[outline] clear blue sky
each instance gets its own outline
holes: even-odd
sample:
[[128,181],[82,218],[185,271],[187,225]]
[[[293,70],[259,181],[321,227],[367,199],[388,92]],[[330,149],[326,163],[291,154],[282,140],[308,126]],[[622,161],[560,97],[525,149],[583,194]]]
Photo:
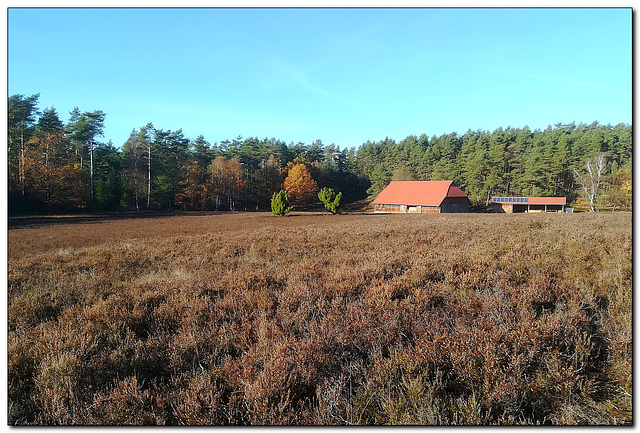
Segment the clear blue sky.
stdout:
[[345,148],[388,137],[400,140],[411,134],[431,136],[480,129],[491,131],[500,126],[541,128],[560,122],[632,123],[632,9],[628,9],[424,9],[8,9],[8,95],[40,93],[40,110],[54,105],[65,124],[74,105],[83,111],[102,110],[106,113],[104,140],[121,147],[131,131],[151,122],[159,129],[183,130],[186,137],[194,139],[201,134],[212,143],[241,136],[273,137],[290,142],[310,143],[316,139]]

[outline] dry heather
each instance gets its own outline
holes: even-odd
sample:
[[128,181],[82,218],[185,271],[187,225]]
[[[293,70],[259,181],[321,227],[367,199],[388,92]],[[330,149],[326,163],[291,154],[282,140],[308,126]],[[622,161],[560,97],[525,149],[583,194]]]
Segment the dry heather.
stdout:
[[253,214],[193,215],[70,224],[61,223],[9,230],[8,386],[9,424],[615,424],[632,422],[632,214],[406,215],[300,215],[283,218]]

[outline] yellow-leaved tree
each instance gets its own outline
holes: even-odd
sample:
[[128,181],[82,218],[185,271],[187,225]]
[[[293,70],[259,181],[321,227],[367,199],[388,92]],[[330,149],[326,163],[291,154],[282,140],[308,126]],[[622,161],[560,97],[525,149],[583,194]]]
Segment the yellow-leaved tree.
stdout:
[[199,162],[194,160],[191,163],[188,168],[188,175],[186,180],[183,184],[185,191],[181,198],[180,203],[182,206],[189,210],[204,210],[206,205],[207,190],[206,181],[206,170],[201,169]]
[[211,181],[207,189],[213,197],[216,211],[226,208],[232,211],[236,210],[236,205],[241,199],[241,195],[246,184],[239,159],[236,156],[228,160],[222,156],[217,156],[211,163],[209,167],[211,175]]
[[299,163],[290,168],[288,172],[288,175],[284,182],[284,189],[287,191],[289,200],[292,206],[303,206],[310,203],[316,196],[318,189],[316,181],[314,180],[305,164]]

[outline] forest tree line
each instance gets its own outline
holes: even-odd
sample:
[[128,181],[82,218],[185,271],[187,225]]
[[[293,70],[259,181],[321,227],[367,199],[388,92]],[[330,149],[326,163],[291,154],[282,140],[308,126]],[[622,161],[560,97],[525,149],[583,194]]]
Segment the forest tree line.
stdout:
[[[434,136],[410,135],[398,142],[388,137],[379,141],[368,141],[357,148],[342,149],[335,144],[325,145],[320,139],[310,143],[288,143],[275,138],[237,138],[211,143],[201,135],[193,139],[184,136],[182,130],[163,130],[149,123],[133,130],[126,142],[119,145],[103,141],[105,113],[100,110],[84,111],[74,107],[65,124],[54,107],[40,111],[38,107],[39,94],[28,96],[17,94],[8,99],[8,175],[9,211],[13,213],[166,209],[203,210],[269,210],[272,194],[282,189],[289,175],[300,171],[292,167],[303,167],[313,180],[312,190],[328,187],[341,192],[346,203],[366,198],[372,199],[392,180],[453,180],[475,205],[487,205],[492,196],[566,196],[568,204],[584,200],[578,174],[585,172],[585,160],[601,154],[606,162],[598,204],[599,208],[632,210],[632,125],[570,124],[556,124],[543,130],[524,128],[499,128],[492,132],[480,130]],[[297,206],[310,205],[310,200],[302,200]]]

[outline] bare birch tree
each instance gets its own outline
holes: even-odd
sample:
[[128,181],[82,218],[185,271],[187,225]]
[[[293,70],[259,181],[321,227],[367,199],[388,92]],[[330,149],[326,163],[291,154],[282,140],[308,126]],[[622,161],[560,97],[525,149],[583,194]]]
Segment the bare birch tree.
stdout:
[[144,158],[144,148],[146,141],[143,133],[134,131],[131,134],[129,138],[125,143],[122,150],[124,158],[125,168],[126,166],[125,172],[129,180],[132,187],[134,196],[136,211],[140,210],[139,198],[140,194],[140,181],[143,175],[137,171],[140,159]]
[[147,202],[146,207],[148,210],[150,206],[151,188],[151,157],[152,141],[152,137],[155,132],[155,128],[152,123],[148,123],[145,127],[141,128],[140,132],[143,137],[145,142],[147,146],[147,169],[148,167],[147,176]]
[[579,183],[581,184],[586,197],[589,200],[590,212],[595,212],[595,209],[598,192],[600,185],[606,166],[606,159],[603,153],[599,153],[597,156],[585,159],[585,164],[586,174],[581,173],[576,169],[573,170]]
[[91,205],[93,208],[95,199],[94,176],[94,155],[95,135],[103,136],[105,114],[100,109],[92,112],[87,112],[82,115],[86,118],[88,140],[89,138],[90,164],[90,193]]

